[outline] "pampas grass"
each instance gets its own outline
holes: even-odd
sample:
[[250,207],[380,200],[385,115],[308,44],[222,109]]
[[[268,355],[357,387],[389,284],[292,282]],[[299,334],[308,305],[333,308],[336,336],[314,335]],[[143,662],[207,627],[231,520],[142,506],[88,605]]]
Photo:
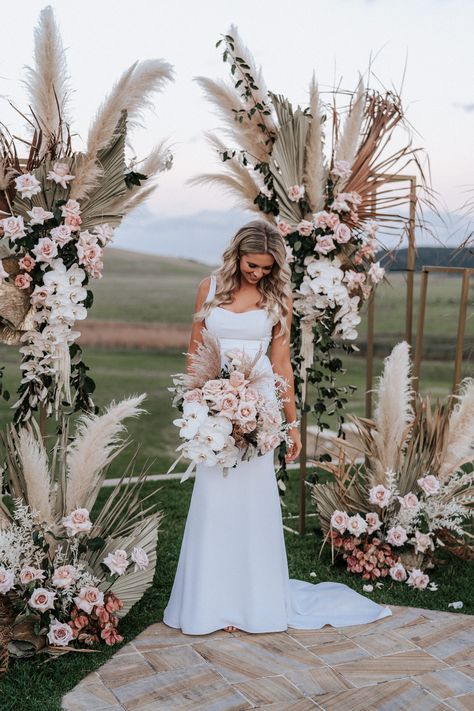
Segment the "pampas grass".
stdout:
[[[349,113],[346,118],[342,134],[335,147],[334,158],[335,161],[342,160],[347,161],[351,167],[353,165],[361,135],[361,129],[363,121],[366,97],[365,89],[362,78],[360,77],[353,104]],[[339,178],[335,186],[334,194],[336,195],[343,190],[349,179],[345,179]]]
[[34,67],[26,67],[26,76],[25,85],[30,98],[31,110],[45,137],[42,152],[46,152],[50,143],[49,139],[64,141],[62,118],[66,119],[66,108],[68,84],[68,75],[64,49],[58,27],[51,6],[47,6],[41,11],[38,24],[34,31]]
[[474,379],[466,379],[462,384],[458,401],[449,418],[445,443],[439,464],[439,476],[441,480],[447,478],[465,463],[474,460]]
[[375,462],[370,463],[373,478],[372,485],[382,484],[386,486],[386,474],[387,470],[397,471],[402,450],[408,434],[407,427],[412,418],[413,412],[411,402],[413,395],[411,386],[409,345],[405,342],[401,342],[393,349],[391,354],[385,360],[384,370],[379,380],[378,391],[378,400],[375,412],[375,429],[373,436],[378,456]]
[[78,167],[75,180],[71,188],[71,197],[78,200],[83,199],[97,183],[102,172],[97,164],[97,154],[106,147],[112,138],[123,111],[127,111],[127,122],[129,128],[139,123],[144,110],[152,107],[151,96],[162,89],[166,81],[171,81],[173,74],[171,65],[160,59],[150,59],[140,63],[136,62],[124,72],[107,97],[99,108],[88,132],[87,148],[85,158]]
[[26,487],[27,502],[31,509],[38,512],[40,521],[52,526],[54,519],[51,502],[51,478],[47,453],[41,439],[34,436],[31,429],[24,429],[19,432],[18,443],[18,454]]
[[319,93],[314,72],[313,73],[310,88],[310,105],[309,107],[312,119],[308,129],[305,150],[304,173],[303,180],[306,192],[306,197],[313,213],[323,209],[326,199],[326,194],[327,168],[326,170],[323,149],[323,139],[322,118]]
[[198,343],[195,353],[189,353],[189,372],[183,376],[183,384],[186,389],[190,389],[203,386],[205,382],[218,377],[221,369],[221,361],[220,344],[218,338],[205,328],[201,330],[202,343]]
[[134,417],[145,411],[139,407],[147,395],[143,394],[139,396],[127,398],[116,404],[112,403],[101,416],[89,415],[84,415],[79,418],[76,429],[75,437],[68,449],[66,458],[67,468],[67,475],[65,505],[65,512],[70,511],[78,507],[90,508],[95,500],[108,464],[123,446],[120,436],[124,430],[123,419],[130,417]]

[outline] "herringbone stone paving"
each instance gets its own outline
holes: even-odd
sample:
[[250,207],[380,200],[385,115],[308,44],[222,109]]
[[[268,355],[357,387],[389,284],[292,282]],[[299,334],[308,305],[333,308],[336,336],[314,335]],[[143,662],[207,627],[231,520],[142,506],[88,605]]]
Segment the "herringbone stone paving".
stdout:
[[474,618],[466,615],[392,606],[393,615],[374,623],[337,629],[326,627],[321,630],[289,630],[281,633],[258,634],[217,632],[202,636],[186,635],[161,623],[150,626],[98,670],[84,679],[63,698],[63,711],[241,711],[258,708],[268,711],[405,711],[474,711]]

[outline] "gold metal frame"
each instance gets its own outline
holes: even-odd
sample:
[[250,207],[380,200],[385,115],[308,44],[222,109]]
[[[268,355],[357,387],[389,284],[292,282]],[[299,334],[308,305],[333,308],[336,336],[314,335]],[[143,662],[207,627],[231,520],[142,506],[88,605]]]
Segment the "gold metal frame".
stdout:
[[419,310],[414,367],[414,388],[417,392],[419,388],[419,381],[423,351],[423,343],[424,329],[429,273],[440,273],[457,274],[462,275],[462,281],[458,323],[454,368],[452,392],[456,394],[461,378],[461,374],[463,355],[469,289],[470,285],[470,279],[474,272],[474,268],[432,266],[423,266],[421,280]]

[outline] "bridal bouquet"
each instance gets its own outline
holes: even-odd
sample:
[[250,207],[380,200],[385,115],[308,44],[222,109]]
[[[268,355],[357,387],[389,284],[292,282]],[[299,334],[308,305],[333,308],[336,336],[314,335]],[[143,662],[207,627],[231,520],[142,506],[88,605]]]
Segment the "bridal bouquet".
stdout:
[[[181,480],[185,482],[196,465],[201,463],[207,466],[221,465],[224,475],[242,459],[246,460],[262,455],[274,449],[283,441],[289,442],[288,432],[289,425],[284,422],[281,412],[282,396],[288,387],[288,382],[276,375],[258,369],[257,365],[261,352],[252,357],[236,347],[225,353],[226,362],[222,368],[219,344],[213,335],[204,329],[202,343],[191,357],[191,373],[173,375],[174,387],[168,389],[176,393],[173,402],[183,415],[173,421],[183,441],[176,449],[182,453],[171,467],[171,472],[182,456],[191,461]],[[275,396],[271,398],[264,393],[268,387]]]
[[333,481],[313,485],[312,494],[326,539],[345,560],[349,571],[368,581],[387,576],[419,589],[429,586],[429,577],[424,571],[436,565],[435,552],[439,546],[465,559],[474,558],[470,525],[473,514],[474,496],[473,446],[474,436],[474,380],[466,380],[453,408],[450,402],[431,405],[430,401],[414,394],[411,388],[409,346],[403,341],[395,347],[387,359],[378,387],[378,401],[374,421],[353,417],[360,440],[351,445],[364,463],[346,462],[346,455],[342,452],[337,463],[320,463],[335,476]]
[[[30,133],[18,141],[3,123],[0,129],[0,302],[0,342],[21,343],[22,375],[14,422],[26,422],[41,404],[47,416],[58,413],[64,401],[76,410],[93,411],[91,395],[94,385],[81,358],[81,350],[76,342],[81,333],[74,326],[75,322],[85,319],[93,302],[92,281],[102,277],[104,248],[113,240],[113,232],[128,212],[140,204],[153,191],[152,176],[171,167],[171,156],[163,144],[154,149],[137,169],[134,159],[127,161],[126,153],[130,130],[150,103],[150,97],[172,78],[171,66],[160,59],[133,64],[122,76],[100,106],[91,124],[84,152],[75,147],[75,133],[71,130],[68,103],[70,92],[64,51],[51,6],[41,12],[35,36],[35,65],[27,69],[26,84],[30,100],[30,113],[24,116]],[[27,155],[20,159],[20,150],[27,145]]]

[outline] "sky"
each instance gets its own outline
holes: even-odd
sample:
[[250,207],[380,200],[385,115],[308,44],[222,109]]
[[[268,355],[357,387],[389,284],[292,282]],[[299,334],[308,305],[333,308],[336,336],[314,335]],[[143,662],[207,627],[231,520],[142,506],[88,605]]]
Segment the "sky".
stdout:
[[[402,96],[408,119],[416,131],[413,144],[425,148],[429,156],[433,188],[438,192],[440,209],[457,212],[466,199],[466,189],[474,185],[472,158],[474,151],[474,53],[471,48],[474,25],[474,1],[465,0],[313,0],[258,2],[246,0],[231,3],[223,0],[177,0],[172,3],[159,0],[58,0],[52,3],[67,52],[72,88],[73,129],[84,139],[95,110],[123,70],[138,59],[162,57],[174,66],[176,81],[155,97],[155,112],[146,114],[146,127],[135,132],[132,141],[138,158],[145,157],[150,148],[167,136],[173,145],[174,169],[161,176],[158,190],[149,201],[148,209],[156,218],[189,217],[208,211],[228,212],[234,203],[217,188],[187,186],[187,178],[220,166],[203,138],[204,131],[216,129],[220,123],[192,77],[202,75],[215,78],[229,76],[215,43],[233,22],[263,70],[268,89],[286,95],[293,103],[306,105],[309,81],[313,70],[323,92],[338,84],[349,89],[355,88],[359,71],[365,72],[371,56],[374,75],[384,86],[399,88],[404,74]],[[0,96],[11,98],[20,109],[26,105],[20,81],[23,66],[32,61],[33,29],[44,1],[24,0],[20,3],[6,3],[2,10],[3,30],[0,57]],[[21,131],[21,123],[4,105],[1,119]]]

